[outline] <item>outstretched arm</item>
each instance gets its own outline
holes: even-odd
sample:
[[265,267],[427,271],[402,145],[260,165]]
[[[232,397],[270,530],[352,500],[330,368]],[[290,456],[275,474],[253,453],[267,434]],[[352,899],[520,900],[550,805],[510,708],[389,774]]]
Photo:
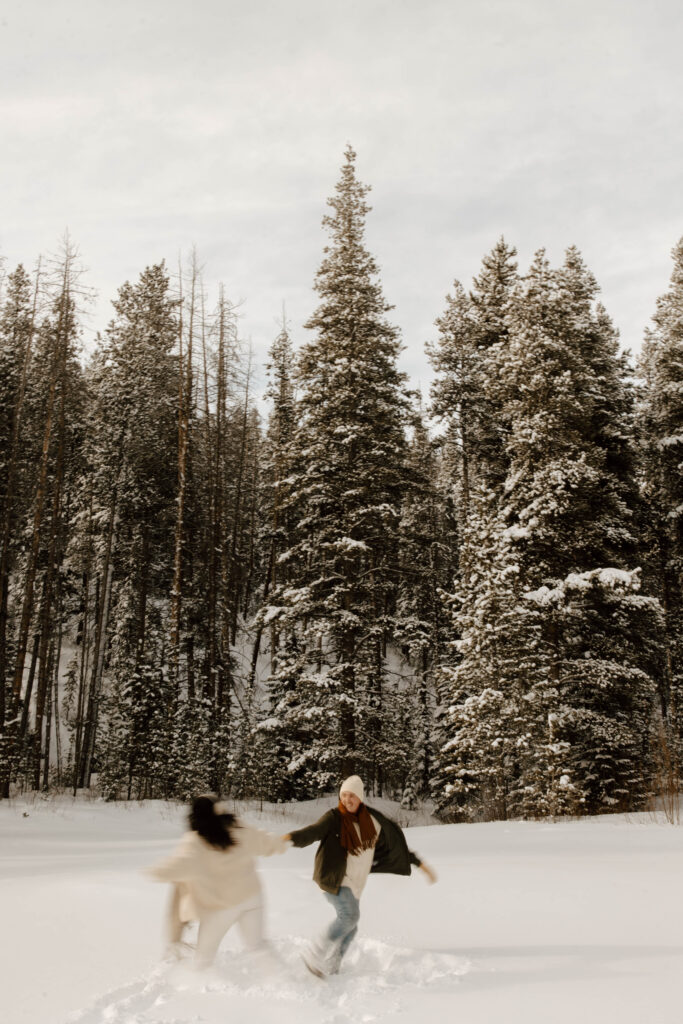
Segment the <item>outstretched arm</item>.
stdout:
[[[270,856],[274,854],[280,854],[284,852],[286,848],[285,838],[269,832],[249,826],[241,825],[241,834],[249,849],[255,854],[259,856]],[[241,835],[238,831],[237,836]]]
[[425,875],[429,883],[430,884],[434,884],[437,880],[436,872],[428,865],[423,861],[412,850],[408,850],[410,863],[420,869]]
[[332,811],[327,811],[319,820],[307,827],[294,831],[283,836],[282,839],[291,841],[295,847],[304,847],[322,839],[327,835],[333,824],[334,817]]
[[437,880],[437,876],[434,870],[422,860],[419,865],[420,870],[424,873],[428,880],[429,884],[434,884]]

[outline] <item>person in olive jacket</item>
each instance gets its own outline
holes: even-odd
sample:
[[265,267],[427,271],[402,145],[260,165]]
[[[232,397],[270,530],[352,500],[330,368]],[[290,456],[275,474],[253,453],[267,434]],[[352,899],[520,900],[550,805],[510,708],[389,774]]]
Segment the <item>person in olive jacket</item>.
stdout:
[[310,971],[320,977],[338,972],[343,958],[357,932],[360,913],[359,901],[369,874],[382,872],[410,876],[412,864],[421,869],[431,883],[436,881],[436,874],[408,848],[404,834],[397,824],[376,810],[365,806],[363,781],[354,774],[341,783],[339,806],[328,811],[317,822],[282,837],[298,848],[320,841],[315,857],[313,878],[334,908],[336,916],[325,932],[307,948],[303,955],[304,962]]

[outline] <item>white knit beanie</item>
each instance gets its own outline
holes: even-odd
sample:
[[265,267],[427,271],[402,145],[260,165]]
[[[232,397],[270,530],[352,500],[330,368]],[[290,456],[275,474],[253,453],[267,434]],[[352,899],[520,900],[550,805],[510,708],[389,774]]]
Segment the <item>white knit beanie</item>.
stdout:
[[357,775],[352,775],[343,781],[340,788],[340,797],[343,792],[350,792],[357,796],[362,803],[364,799],[364,786],[361,778]]

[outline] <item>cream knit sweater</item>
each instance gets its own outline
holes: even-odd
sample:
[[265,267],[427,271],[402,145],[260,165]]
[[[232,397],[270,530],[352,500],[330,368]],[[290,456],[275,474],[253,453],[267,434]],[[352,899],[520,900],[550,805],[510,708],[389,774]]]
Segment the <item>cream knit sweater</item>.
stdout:
[[173,854],[165,860],[151,867],[147,872],[155,880],[176,883],[180,890],[180,920],[187,921],[199,919],[203,911],[229,908],[260,896],[261,888],[255,866],[255,857],[282,853],[290,845],[279,836],[236,822],[230,830],[236,843],[224,850],[211,846],[194,831],[186,832]]
[[[369,849],[364,850],[356,854],[347,854],[346,871],[339,888],[346,886],[351,889],[356,899],[360,899],[371,869],[374,857],[374,845]],[[372,815],[371,818],[378,838],[382,826]],[[361,838],[360,826],[354,823],[357,834]]]

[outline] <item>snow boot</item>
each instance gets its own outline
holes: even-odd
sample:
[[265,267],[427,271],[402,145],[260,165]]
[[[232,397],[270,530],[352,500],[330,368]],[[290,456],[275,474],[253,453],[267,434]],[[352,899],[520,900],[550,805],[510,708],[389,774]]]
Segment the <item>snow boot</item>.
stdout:
[[309,950],[301,953],[301,958],[307,969],[319,979],[324,980],[327,976],[317,960]]

